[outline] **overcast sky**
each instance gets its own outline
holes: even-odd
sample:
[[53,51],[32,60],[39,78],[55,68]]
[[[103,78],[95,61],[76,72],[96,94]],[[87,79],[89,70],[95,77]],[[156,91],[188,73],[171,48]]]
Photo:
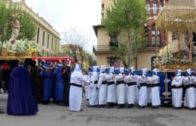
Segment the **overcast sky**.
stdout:
[[61,33],[67,29],[79,29],[79,31],[83,34],[85,38],[88,42],[90,46],[86,48],[88,49],[86,50],[92,51],[92,45],[96,45],[96,37],[93,30],[92,26],[95,25],[100,24],[101,4],[101,0],[26,0],[27,5],[30,7],[37,13],[46,20],[60,33]]

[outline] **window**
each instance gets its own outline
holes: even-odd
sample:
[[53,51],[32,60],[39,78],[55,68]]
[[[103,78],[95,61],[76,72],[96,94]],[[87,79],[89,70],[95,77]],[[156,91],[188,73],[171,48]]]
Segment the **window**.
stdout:
[[156,46],[160,47],[161,46],[160,35],[157,35],[156,38]]
[[150,3],[146,4],[146,7],[147,15],[150,15]]
[[48,33],[47,40],[47,48],[49,48],[49,45],[50,37]]
[[153,15],[157,15],[157,12],[158,8],[156,3],[153,3]]
[[44,46],[45,40],[45,32],[43,32],[42,41],[42,46]]
[[110,37],[110,43],[109,41],[110,46],[118,46],[118,44],[117,35],[115,34],[111,34]]
[[150,0],[146,0],[146,4],[150,4]]
[[153,3],[157,3],[157,0],[153,0]]
[[38,27],[37,32],[37,43],[39,43],[39,35],[40,29]]
[[152,36],[152,46],[155,47],[156,45],[156,36]]
[[102,18],[104,15],[104,3],[102,3],[102,7],[101,12]]
[[51,48],[53,50],[54,45],[53,38],[52,36]]
[[158,60],[158,57],[154,56],[152,56],[151,59],[151,69],[154,69],[156,64],[156,60]]
[[54,45],[55,47],[54,51],[55,50],[56,52],[57,48],[57,41],[56,39],[54,44],[56,45]]
[[43,49],[42,51],[42,55],[44,56],[44,52],[45,53]]
[[151,35],[156,35],[156,30],[154,29],[152,29],[151,33],[153,34]]
[[160,33],[156,28],[154,25],[152,28],[151,34],[152,32],[152,46],[154,47],[161,46],[160,37]]
[[178,32],[173,32],[172,36],[172,40],[180,39],[179,38]]
[[155,26],[156,25],[152,26],[152,32],[151,30],[152,35],[156,35],[157,34],[157,30],[156,30]]

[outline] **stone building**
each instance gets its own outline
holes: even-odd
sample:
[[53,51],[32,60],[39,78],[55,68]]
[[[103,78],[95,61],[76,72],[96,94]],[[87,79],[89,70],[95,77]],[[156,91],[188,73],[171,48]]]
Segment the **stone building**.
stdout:
[[16,4],[22,9],[29,13],[32,17],[34,22],[36,25],[37,26],[36,35],[33,40],[36,42],[39,48],[39,51],[42,56],[57,55],[59,54],[60,44],[60,35],[46,20],[32,10],[25,2],[25,0],[3,0],[8,6]]

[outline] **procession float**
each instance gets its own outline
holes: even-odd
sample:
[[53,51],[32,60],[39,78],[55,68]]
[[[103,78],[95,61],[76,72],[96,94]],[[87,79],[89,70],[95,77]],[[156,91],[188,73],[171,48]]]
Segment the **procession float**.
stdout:
[[[50,62],[69,61],[73,61],[72,57],[67,56],[59,57],[58,56],[52,57],[44,57],[46,56],[41,57],[38,52],[39,50],[37,43],[34,41],[32,41],[35,36],[36,27],[34,23],[32,22],[32,18],[30,17],[19,9],[18,9],[4,17],[4,21],[1,21],[3,27],[0,31],[0,63],[7,62],[13,62],[19,60],[29,60],[29,62],[34,61],[46,61]],[[26,32],[23,31],[25,31],[24,29],[26,28]],[[6,9],[5,7],[2,9]],[[1,16],[3,16],[2,13]],[[28,37],[31,36],[30,38]]]
[[196,4],[194,0],[171,0],[162,8],[161,8],[160,12],[156,18],[155,21],[157,29],[162,32],[165,33],[166,45],[161,49],[160,49],[157,57],[154,62],[155,66],[158,67],[163,74],[161,80],[162,87],[161,88],[162,92],[161,94],[163,97],[164,101],[166,101],[170,99],[171,91],[171,81],[172,79],[175,75],[175,71],[178,69],[185,70],[190,68],[195,71],[196,67],[196,15]]
[[36,44],[34,43],[36,42],[25,40],[17,40],[16,39],[15,44],[10,43],[9,41],[5,42],[1,42],[0,45],[0,59],[3,60],[11,60],[26,59],[30,59],[34,56],[37,56],[38,52],[38,48]]

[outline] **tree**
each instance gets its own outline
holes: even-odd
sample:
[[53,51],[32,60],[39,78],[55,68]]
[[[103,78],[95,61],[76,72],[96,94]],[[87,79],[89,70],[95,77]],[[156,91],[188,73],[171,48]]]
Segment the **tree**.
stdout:
[[32,17],[26,12],[20,8],[17,4],[14,4],[8,7],[2,2],[0,2],[0,40],[1,42],[8,41],[11,35],[11,23],[10,23],[12,15],[17,13],[18,15],[19,13],[19,19],[21,26],[20,33],[18,39],[26,39],[31,40],[35,37],[36,31],[36,26],[33,21]]
[[36,28],[35,23],[34,23],[32,18],[27,12],[23,11],[22,10],[20,14],[21,16],[20,21],[22,25],[20,32],[21,34],[19,35],[19,39],[26,39],[31,40],[35,37],[36,33]]
[[143,39],[144,23],[146,18],[145,1],[146,0],[113,0],[113,4],[106,10],[106,15],[103,20],[103,22],[109,35],[113,35],[114,34],[118,35],[118,38],[120,43],[118,47],[116,48],[117,52],[121,55],[126,56],[122,58],[123,62],[125,66],[130,66],[131,60],[135,58],[137,54],[137,49],[143,45]]
[[6,6],[3,2],[0,2],[0,41],[2,42],[9,39],[9,36],[8,31],[11,29],[8,29],[8,24],[10,23],[8,23],[10,19],[11,12]]
[[[84,50],[88,43],[87,42],[87,41],[78,29],[66,29],[64,33],[63,32],[63,37],[62,39],[63,43],[69,44],[70,45],[70,49],[72,50],[66,51],[67,52],[76,59],[77,59],[77,55],[79,55],[83,60],[84,55],[83,57],[83,53],[82,50]],[[64,49],[63,52],[65,52]]]

